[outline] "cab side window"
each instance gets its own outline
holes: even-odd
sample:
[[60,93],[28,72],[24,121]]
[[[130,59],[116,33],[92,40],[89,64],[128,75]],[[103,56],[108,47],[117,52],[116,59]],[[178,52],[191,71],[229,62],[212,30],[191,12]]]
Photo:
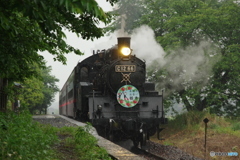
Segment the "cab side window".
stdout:
[[88,81],[88,68],[86,67],[82,67],[80,70],[80,78],[81,80],[79,81],[86,82]]

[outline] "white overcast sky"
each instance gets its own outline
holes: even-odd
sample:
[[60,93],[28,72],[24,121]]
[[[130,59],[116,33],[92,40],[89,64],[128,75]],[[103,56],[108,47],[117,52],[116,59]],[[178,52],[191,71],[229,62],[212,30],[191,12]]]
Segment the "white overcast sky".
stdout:
[[[66,81],[69,75],[75,66],[77,65],[78,61],[81,61],[92,54],[92,51],[98,49],[105,49],[103,48],[96,48],[96,46],[98,46],[104,42],[107,42],[107,38],[105,37],[98,39],[94,41],[88,41],[84,40],[72,33],[66,32],[67,38],[67,43],[75,47],[80,49],[84,54],[83,56],[79,56],[72,53],[66,55],[67,61],[67,65],[64,65],[61,63],[53,60],[53,56],[47,52],[43,52],[42,54],[47,62],[47,66],[51,66],[52,70],[51,74],[55,76],[55,77],[59,79],[59,81],[56,85],[61,89],[64,84]],[[112,6],[104,0],[95,0],[98,2],[99,6],[103,8],[104,11],[108,11],[112,10]],[[55,96],[55,100],[52,104],[50,108],[58,108],[59,93],[58,92]],[[116,42],[110,42],[108,48],[117,43],[117,39]],[[102,23],[101,27],[105,26]]]

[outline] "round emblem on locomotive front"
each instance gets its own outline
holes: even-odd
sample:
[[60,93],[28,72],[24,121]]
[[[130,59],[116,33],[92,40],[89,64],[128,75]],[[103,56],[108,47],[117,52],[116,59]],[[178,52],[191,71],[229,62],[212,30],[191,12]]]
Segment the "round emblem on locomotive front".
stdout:
[[139,92],[137,88],[131,85],[125,85],[121,87],[120,88],[117,93],[117,100],[120,105],[126,108],[130,108],[135,106],[138,102],[140,98],[140,96]]

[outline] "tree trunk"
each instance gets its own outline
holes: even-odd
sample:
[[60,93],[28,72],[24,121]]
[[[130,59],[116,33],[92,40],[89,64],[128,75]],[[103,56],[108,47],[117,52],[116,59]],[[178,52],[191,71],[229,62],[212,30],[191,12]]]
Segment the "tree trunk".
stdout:
[[204,108],[206,108],[206,99],[205,97],[202,101],[201,98],[201,96],[200,95],[196,97],[195,100],[196,109],[199,111],[203,111]]
[[183,90],[179,92],[180,96],[181,97],[183,102],[186,107],[187,111],[191,111],[195,109],[194,108],[189,102],[187,98],[184,93],[186,92]]
[[44,107],[45,111],[45,114],[47,114],[47,107]]
[[7,79],[1,78],[0,79],[0,111],[5,112],[7,108],[7,95],[5,91],[6,86],[7,88],[8,83]]

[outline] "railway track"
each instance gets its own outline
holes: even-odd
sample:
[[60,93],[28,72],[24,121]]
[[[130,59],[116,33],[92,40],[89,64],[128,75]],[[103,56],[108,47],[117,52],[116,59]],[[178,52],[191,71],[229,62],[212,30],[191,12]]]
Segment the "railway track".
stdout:
[[[152,146],[150,151],[149,150],[145,150],[134,146],[132,141],[130,140],[126,140],[124,141],[112,142],[128,150],[134,154],[135,154],[145,159],[150,160],[167,160],[167,159],[160,155],[158,155],[153,152],[151,152],[153,150]],[[149,145],[148,143],[147,145]]]
[[147,151],[144,151],[148,158],[149,156],[151,159],[151,160],[155,159],[156,160],[167,160],[167,159],[158,155],[151,153]]
[[202,159],[192,156],[185,152],[174,146],[172,146],[162,145],[162,144],[150,141],[147,141],[147,146],[148,150],[144,150],[137,147],[134,147],[132,142],[129,140],[122,143],[115,143],[118,145],[141,157],[148,160],[188,160],[202,160]]
[[[176,147],[163,145],[155,142],[149,141],[147,141],[148,151],[144,150],[142,150],[139,148],[133,147],[133,141],[129,140],[125,142],[115,143],[109,141],[99,136],[94,133],[90,133],[94,136],[97,137],[98,141],[98,145],[106,149],[113,159],[122,160],[138,160],[142,159],[153,160],[183,160],[181,159],[188,160],[202,160],[202,159],[195,157],[184,152]],[[71,126],[84,126],[85,124],[63,116],[50,115],[46,115],[45,118],[42,116],[34,116],[35,120],[37,120],[41,123],[46,124],[50,124],[56,127]]]
[[136,153],[134,154],[136,154],[143,157],[148,160],[167,160],[167,159],[163,157],[150,152],[145,150],[143,150],[139,148],[134,148],[136,149]]

